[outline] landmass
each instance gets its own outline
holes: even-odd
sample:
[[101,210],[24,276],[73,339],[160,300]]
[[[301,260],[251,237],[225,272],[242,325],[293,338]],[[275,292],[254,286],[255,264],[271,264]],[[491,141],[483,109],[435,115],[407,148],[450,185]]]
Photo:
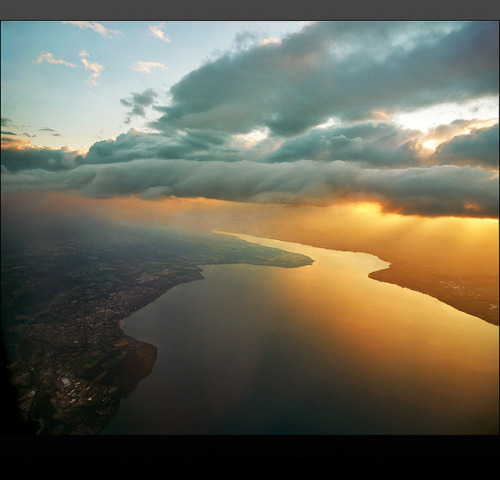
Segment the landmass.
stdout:
[[151,373],[157,355],[156,347],[125,335],[119,322],[178,284],[203,279],[201,264],[243,263],[291,268],[310,264],[314,261],[306,256],[248,243],[234,237],[211,234],[189,234],[151,230],[122,231],[121,238],[86,241],[75,239],[61,243],[52,240],[22,247],[2,248],[2,336],[7,359],[8,378],[14,391],[23,432],[37,434],[97,434],[117,412],[121,401],[129,395],[141,380]]
[[[33,434],[96,434],[106,425],[118,410],[120,404],[153,369],[157,354],[156,347],[125,335],[120,325],[121,321],[148,304],[178,284],[204,279],[200,265],[232,263],[243,263],[291,268],[310,264],[314,261],[306,256],[249,243],[232,236],[203,233],[196,234],[148,229],[114,228],[112,238],[106,235],[89,238],[39,239],[27,238],[6,242],[2,231],[2,339],[6,351],[7,377],[13,390],[23,432]],[[398,285],[428,294],[458,309],[498,326],[498,274],[464,274],[397,259],[389,268],[370,273],[370,278]]]
[[391,265],[387,268],[370,273],[369,277],[376,280],[394,284],[427,294],[463,312],[476,316],[487,322],[499,326],[499,276],[494,274],[461,274],[451,273],[435,269],[426,268],[422,266],[408,265],[400,261]]

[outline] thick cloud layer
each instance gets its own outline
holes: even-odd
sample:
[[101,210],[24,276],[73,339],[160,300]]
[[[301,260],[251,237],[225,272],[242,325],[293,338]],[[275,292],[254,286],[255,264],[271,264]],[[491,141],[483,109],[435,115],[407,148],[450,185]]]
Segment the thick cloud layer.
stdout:
[[95,197],[105,197],[129,195],[139,195],[146,198],[157,198],[163,196],[202,197],[226,200],[321,204],[339,200],[378,200],[386,211],[395,211],[406,214],[498,217],[498,175],[478,168],[446,166],[437,166],[425,168],[389,169],[380,170],[361,168],[347,162],[337,161],[326,163],[303,160],[292,163],[267,164],[242,161],[234,163],[189,161],[185,160],[138,160],[130,162],[102,165],[84,165],[65,172],[31,171],[14,175],[2,175],[3,187],[6,191],[69,190]]
[[75,168],[77,161],[82,159],[80,153],[64,147],[60,149],[53,149],[45,147],[33,147],[28,141],[18,140],[13,140],[9,138],[2,138],[1,165],[9,171],[12,172],[35,169],[41,169],[53,171]]
[[470,134],[456,136],[449,141],[441,144],[437,147],[434,158],[442,163],[453,163],[459,165],[466,165],[472,163],[486,167],[494,168],[498,169],[499,163],[499,125],[497,124],[491,127],[473,130]]
[[217,129],[233,133],[246,133],[256,127],[268,127],[273,134],[287,136],[299,134],[331,117],[350,120],[369,118],[373,110],[384,109],[402,110],[421,107],[445,101],[457,101],[498,93],[498,22],[485,22],[458,24],[387,22],[327,22],[311,25],[300,32],[290,35],[278,44],[259,45],[244,51],[226,55],[190,73],[172,88],[173,104],[163,109],[165,115],[151,124],[162,131],[174,124],[180,127]]
[[398,129],[395,125],[387,123],[374,123],[370,122],[342,127],[315,129],[305,135],[286,141],[273,153],[268,157],[268,161],[274,162],[285,161],[292,161],[300,159],[310,159],[323,161],[344,160],[359,162],[375,166],[405,166],[416,165],[420,163],[418,146],[414,140],[417,132],[403,129]]
[[[154,133],[132,129],[114,139],[95,142],[86,154],[66,148],[58,150],[33,146],[24,140],[2,137],[2,187],[9,191],[70,190],[94,197],[137,195],[150,199],[164,196],[199,197],[240,201],[325,204],[345,200],[372,200],[380,202],[385,210],[408,214],[498,217],[498,120],[461,118],[420,132],[395,123],[396,113],[447,102],[462,102],[498,95],[498,22],[325,22],[313,24],[280,40],[263,42],[250,35],[243,43],[241,35],[234,51],[222,55],[192,71],[171,88],[169,106],[156,105],[160,93],[150,88],[120,100],[131,116],[146,117],[146,108],[159,116],[149,124]],[[11,126],[10,119],[2,118],[2,126]],[[435,152],[425,142],[437,145]]]
[[79,158],[80,163],[102,164],[107,163],[112,163],[151,158],[170,159],[185,158],[190,159],[214,150],[223,145],[225,140],[222,136],[205,130],[188,130],[181,133],[173,132],[168,136],[143,132],[132,129],[128,132],[120,135],[114,140],[106,140],[95,143],[84,158]]

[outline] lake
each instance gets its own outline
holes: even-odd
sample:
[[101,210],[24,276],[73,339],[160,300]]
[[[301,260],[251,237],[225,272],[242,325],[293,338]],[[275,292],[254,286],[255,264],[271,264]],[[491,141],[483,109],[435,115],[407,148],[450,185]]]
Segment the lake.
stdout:
[[387,263],[370,254],[329,250],[293,243],[242,235],[237,236],[247,241],[306,255],[314,259],[313,265],[296,268],[238,265],[203,265],[204,280],[178,285],[122,322],[126,334],[157,346],[158,358],[151,374],[121,403],[120,409],[101,434],[499,434],[499,332],[497,327],[421,293],[368,278],[370,272],[387,267]]

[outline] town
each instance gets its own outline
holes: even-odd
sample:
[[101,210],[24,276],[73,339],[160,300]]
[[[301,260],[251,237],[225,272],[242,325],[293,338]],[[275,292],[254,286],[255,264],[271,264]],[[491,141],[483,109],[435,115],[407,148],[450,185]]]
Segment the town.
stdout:
[[11,383],[15,390],[21,421],[33,434],[96,434],[106,425],[119,408],[120,401],[131,393],[140,381],[152,371],[157,355],[156,347],[125,335],[119,322],[180,283],[203,279],[201,264],[249,263],[287,267],[311,264],[312,260],[305,256],[250,244],[236,238],[217,235],[189,237],[156,233],[143,240],[133,237],[113,244],[80,242],[34,246],[22,252],[2,252],[2,323],[4,342],[8,355],[8,369]]

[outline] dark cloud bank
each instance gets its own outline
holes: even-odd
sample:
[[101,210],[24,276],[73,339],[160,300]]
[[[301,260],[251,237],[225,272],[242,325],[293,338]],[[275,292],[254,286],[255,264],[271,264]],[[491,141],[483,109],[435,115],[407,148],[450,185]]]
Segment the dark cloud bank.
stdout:
[[85,195],[103,198],[115,196],[138,195],[144,198],[157,198],[162,196],[203,197],[227,200],[288,203],[327,203],[335,199],[378,200],[383,204],[386,210],[409,214],[498,217],[498,178],[490,171],[472,167],[434,166],[429,168],[381,169],[361,168],[348,162],[338,161],[323,163],[304,159],[293,163],[268,164],[243,161],[232,163],[150,159],[111,164],[85,165],[66,171],[53,172],[45,171],[29,171],[3,176],[3,187],[5,191],[22,189],[28,191],[55,190],[77,191]]
[[168,130],[172,124],[192,128],[213,128],[232,133],[248,132],[256,125],[266,125],[275,135],[289,136],[301,133],[334,115],[344,120],[365,119],[374,109],[412,109],[447,101],[458,101],[498,92],[498,25],[495,21],[452,25],[455,29],[450,32],[439,22],[416,23],[396,22],[334,22],[310,25],[300,32],[290,35],[280,44],[270,44],[223,56],[190,73],[171,89],[172,105],[164,108],[164,115],[154,123],[157,128]]
[[[62,149],[2,149],[2,188],[7,191],[68,190],[95,197],[134,195],[152,199],[163,196],[200,197],[241,201],[321,204],[344,199],[378,200],[385,210],[408,214],[498,217],[498,126],[471,129],[470,133],[451,135],[431,154],[422,151],[423,132],[406,129],[383,118],[387,112],[410,110],[449,101],[464,101],[498,95],[498,24],[494,22],[448,23],[433,22],[344,22],[312,24],[276,43],[255,44],[222,55],[182,78],[170,91],[172,100],[169,106],[156,106],[157,92],[149,88],[120,101],[129,109],[128,116],[145,116],[145,108],[152,107],[160,116],[149,124],[155,134],[131,130],[114,139],[96,142],[85,156]],[[245,145],[237,136],[257,130],[269,135],[256,145]],[[434,128],[434,134],[458,131],[473,121],[458,119],[451,124]],[[317,127],[330,118],[336,119],[334,125]]]

